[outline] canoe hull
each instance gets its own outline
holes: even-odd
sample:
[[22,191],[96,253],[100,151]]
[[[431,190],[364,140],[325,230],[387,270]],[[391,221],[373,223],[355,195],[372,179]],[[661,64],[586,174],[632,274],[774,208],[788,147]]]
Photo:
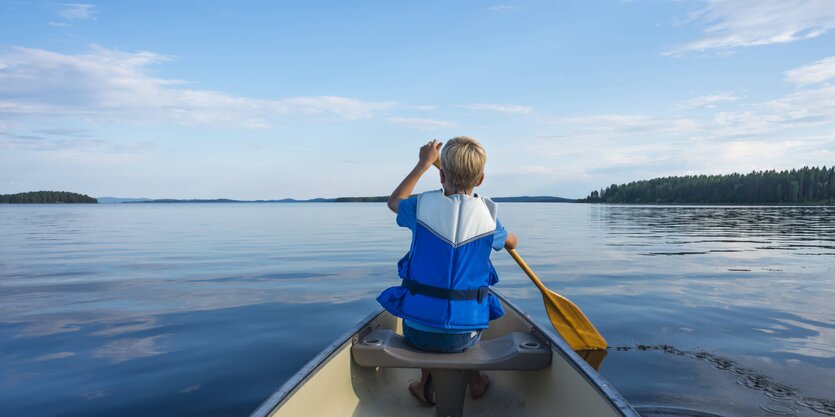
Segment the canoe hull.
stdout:
[[[369,316],[348,334],[336,341],[310,362],[270,397],[253,413],[252,417],[315,416],[433,416],[434,409],[420,405],[407,391],[408,382],[419,379],[419,371],[414,369],[386,368],[365,368],[357,365],[351,358],[351,347],[364,329],[375,328],[392,329],[402,334],[400,320],[381,310]],[[503,303],[508,314],[492,323],[482,338],[487,340],[512,332],[533,332],[551,344],[552,359],[550,367],[536,371],[487,371],[492,381],[487,395],[478,400],[466,399],[464,408],[465,416],[550,416],[639,417],[628,403],[604,379],[560,339],[551,337],[503,297],[494,292]]]

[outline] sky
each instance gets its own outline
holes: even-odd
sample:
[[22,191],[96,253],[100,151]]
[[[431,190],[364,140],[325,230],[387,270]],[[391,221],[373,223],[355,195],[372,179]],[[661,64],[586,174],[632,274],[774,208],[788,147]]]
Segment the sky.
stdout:
[[[429,140],[471,135],[483,143],[488,155],[484,184],[476,191],[487,196],[550,195],[577,198],[611,184],[671,175],[719,174],[835,164],[835,0],[533,1],[333,1],[275,2],[165,1],[74,3],[0,0],[0,194],[53,189],[102,197],[266,199],[388,195],[417,162],[418,148]],[[438,174],[430,170],[420,182],[417,191],[439,188]]]

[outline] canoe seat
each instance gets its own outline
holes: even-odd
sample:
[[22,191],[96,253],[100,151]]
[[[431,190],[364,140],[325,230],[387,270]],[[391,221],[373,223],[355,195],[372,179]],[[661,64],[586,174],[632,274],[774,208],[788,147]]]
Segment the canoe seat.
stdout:
[[438,353],[422,351],[409,345],[402,336],[389,329],[377,329],[364,336],[352,348],[353,359],[358,365],[366,367],[416,368],[470,370],[538,370],[547,367],[552,359],[550,347],[530,333],[512,332],[491,340],[483,340],[467,351],[459,353]]
[[359,365],[365,367],[404,368],[429,368],[435,390],[436,408],[436,416],[463,416],[463,407],[467,384],[467,370],[539,370],[550,366],[552,352],[546,342],[529,333],[513,332],[494,339],[483,340],[467,351],[459,353],[437,353],[422,351],[409,345],[402,336],[389,329],[376,329],[361,337],[354,343],[351,349],[353,360]]

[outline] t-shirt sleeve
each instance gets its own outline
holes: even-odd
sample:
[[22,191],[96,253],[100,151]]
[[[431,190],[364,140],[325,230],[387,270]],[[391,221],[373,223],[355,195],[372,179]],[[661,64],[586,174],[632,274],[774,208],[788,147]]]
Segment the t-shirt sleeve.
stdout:
[[496,223],[496,231],[494,234],[492,248],[497,251],[504,248],[505,242],[508,236],[507,230],[502,226],[501,222],[497,218]]
[[408,228],[413,231],[416,229],[416,216],[417,196],[401,200],[398,204],[398,212],[396,217],[396,221],[399,226]]

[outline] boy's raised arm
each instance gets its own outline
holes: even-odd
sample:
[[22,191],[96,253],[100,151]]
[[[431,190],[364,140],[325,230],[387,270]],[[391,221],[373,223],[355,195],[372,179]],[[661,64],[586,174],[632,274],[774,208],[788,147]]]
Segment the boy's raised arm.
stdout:
[[388,206],[394,213],[398,212],[399,201],[410,197],[419,179],[432,165],[439,157],[442,143],[437,140],[433,140],[420,148],[419,157],[419,162],[392,193],[388,200]]

